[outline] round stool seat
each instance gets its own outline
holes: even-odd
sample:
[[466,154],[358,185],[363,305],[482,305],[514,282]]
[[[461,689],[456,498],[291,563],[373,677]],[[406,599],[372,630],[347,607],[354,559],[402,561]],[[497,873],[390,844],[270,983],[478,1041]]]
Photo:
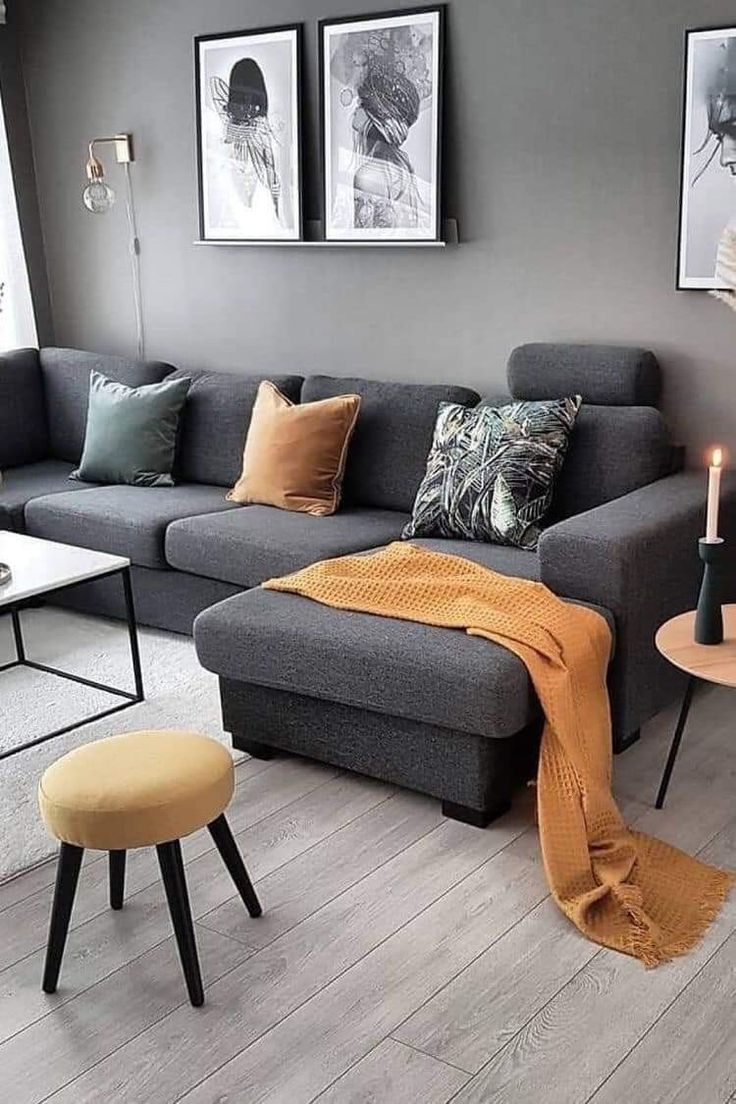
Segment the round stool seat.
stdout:
[[39,805],[44,824],[61,841],[78,847],[113,851],[149,846],[179,839],[213,822],[227,807],[234,791],[234,769],[230,752],[215,740],[194,732],[175,730],[153,730],[128,733],[103,739],[71,751],[46,770],[39,784]]

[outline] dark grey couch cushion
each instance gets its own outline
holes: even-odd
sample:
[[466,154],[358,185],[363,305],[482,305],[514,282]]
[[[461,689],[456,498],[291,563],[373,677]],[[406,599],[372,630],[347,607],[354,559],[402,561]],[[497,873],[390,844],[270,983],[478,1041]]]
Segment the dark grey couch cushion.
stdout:
[[421,385],[313,375],[305,380],[301,392],[302,401],[313,401],[347,393],[358,393],[361,397],[361,407],[354,435],[349,448],[343,491],[345,504],[411,511],[418,487],[424,475],[439,403],[444,401],[472,405],[478,402],[479,395],[471,389],[453,385]]
[[579,513],[619,497],[672,473],[675,456],[667,426],[660,412],[650,407],[613,407],[584,405],[579,412],[571,437],[568,453],[558,478],[548,523]]
[[422,538],[410,540],[412,544],[448,554],[459,556],[477,563],[501,574],[534,580],[539,579],[540,571],[539,557],[536,551],[528,551],[518,548],[470,541],[459,539]]
[[91,485],[68,478],[75,465],[63,461],[47,460],[6,470],[0,492],[0,530],[14,529],[21,532],[24,527],[24,511],[28,500],[56,493],[78,491],[89,487]]
[[166,536],[166,559],[172,567],[247,587],[256,586],[267,579],[288,573],[319,560],[365,550],[398,539],[408,516],[399,512],[369,509],[345,509],[328,517],[320,517],[263,506],[246,506],[227,514],[186,519],[170,524]]
[[44,385],[49,435],[49,451],[53,458],[77,463],[81,455],[85,431],[89,389],[90,371],[95,370],[109,378],[132,387],[158,382],[172,370],[172,366],[161,362],[142,362],[121,357],[69,349],[49,347],[40,350],[39,356]]
[[129,557],[135,565],[165,569],[164,540],[166,528],[174,519],[234,509],[225,499],[222,488],[203,485],[184,484],[171,488],[156,488],[125,486],[98,487],[70,494],[57,494],[35,499],[26,505],[25,518],[27,532],[32,535]]
[[656,406],[660,390],[660,369],[656,358],[652,352],[642,348],[591,344],[533,343],[517,347],[510,356],[507,375],[511,394],[515,399],[538,400],[580,394],[584,403],[617,406]]
[[[212,371],[188,371],[176,369],[171,378],[189,377],[192,381],[181,423],[175,473],[182,481],[232,487],[241,474],[244,443],[258,386],[264,377]],[[300,376],[283,375],[268,377],[282,393],[293,402],[298,402],[302,380]]]
[[539,706],[523,662],[503,647],[464,632],[348,611],[338,611],[299,596],[256,588],[202,612],[195,621],[194,634],[198,656],[203,666],[221,676],[448,728],[498,738],[510,737],[539,715]]
[[0,470],[13,466],[28,464],[45,459],[48,454],[48,438],[43,383],[37,349],[23,349],[0,355]]

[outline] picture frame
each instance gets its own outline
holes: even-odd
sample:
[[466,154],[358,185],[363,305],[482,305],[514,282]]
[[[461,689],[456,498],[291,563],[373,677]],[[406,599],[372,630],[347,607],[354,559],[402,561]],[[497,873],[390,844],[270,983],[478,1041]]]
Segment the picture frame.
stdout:
[[697,289],[718,290],[724,288],[716,276],[716,260],[719,240],[726,226],[733,222],[736,215],[736,179],[736,26],[689,29],[685,35],[679,229],[676,286],[679,290]]
[[356,244],[441,241],[442,211],[441,158],[445,4],[319,21],[320,130],[324,209],[324,240],[349,242]]
[[194,39],[199,232],[201,242],[244,242],[301,241],[303,234],[302,188],[302,23],[198,36]]

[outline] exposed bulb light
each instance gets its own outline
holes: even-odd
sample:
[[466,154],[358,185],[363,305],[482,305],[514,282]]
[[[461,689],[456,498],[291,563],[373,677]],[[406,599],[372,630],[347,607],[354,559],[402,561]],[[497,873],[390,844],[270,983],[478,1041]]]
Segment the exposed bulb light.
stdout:
[[86,171],[88,182],[83,191],[83,202],[86,209],[95,214],[105,214],[115,203],[115,192],[105,180],[104,166],[94,152],[96,145],[109,144],[114,146],[117,162],[127,167],[133,159],[131,140],[131,136],[127,134],[120,134],[109,137],[94,138],[89,144]]
[[103,179],[96,179],[88,183],[83,192],[83,201],[86,209],[95,214],[105,214],[113,206],[115,199],[115,192]]

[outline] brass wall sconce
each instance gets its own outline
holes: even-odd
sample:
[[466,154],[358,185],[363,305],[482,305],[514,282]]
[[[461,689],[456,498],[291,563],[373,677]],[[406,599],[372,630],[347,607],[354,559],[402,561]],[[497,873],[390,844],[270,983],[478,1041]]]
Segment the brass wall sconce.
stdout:
[[117,163],[126,166],[126,175],[129,171],[127,167],[134,160],[131,134],[119,134],[109,137],[100,137],[92,139],[88,146],[88,159],[86,165],[87,184],[83,192],[83,201],[86,208],[92,213],[103,214],[109,210],[115,201],[115,193],[111,186],[106,182],[103,164],[95,154],[95,147],[104,144],[114,144]]

